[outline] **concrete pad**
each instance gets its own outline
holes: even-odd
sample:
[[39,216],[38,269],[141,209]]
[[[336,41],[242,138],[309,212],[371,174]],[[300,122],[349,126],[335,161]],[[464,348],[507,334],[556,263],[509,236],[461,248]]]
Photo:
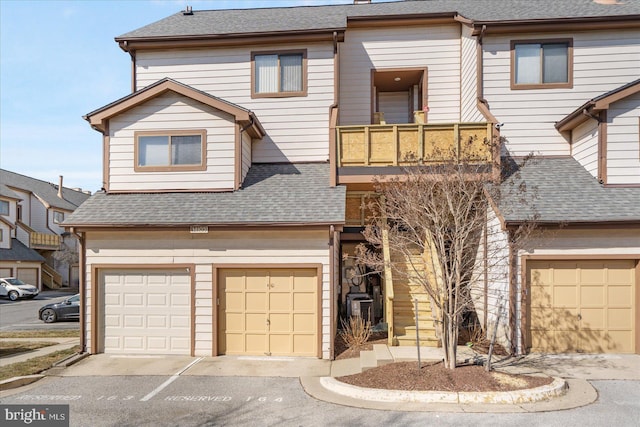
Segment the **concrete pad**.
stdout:
[[127,375],[164,376],[170,376],[179,372],[198,358],[187,356],[173,356],[167,355],[157,356],[119,355],[97,354],[88,357],[65,369],[59,376],[123,376]]
[[640,355],[626,354],[547,354],[533,353],[525,356],[507,359],[501,362],[494,362],[493,367],[504,372],[523,374],[545,374],[551,376],[557,376],[565,378],[573,378],[593,380],[640,380]]
[[359,357],[361,369],[363,371],[370,369],[376,368],[378,366],[378,362],[376,357],[376,353],[373,351],[360,351],[360,357]]
[[359,358],[349,358],[351,359],[333,360],[331,367],[331,377],[338,377],[356,374],[361,373],[362,370]]
[[327,376],[331,374],[331,361],[314,358],[272,357],[226,356],[204,358],[182,374],[184,375],[205,376],[245,376],[268,377],[298,377],[305,376],[314,377]]
[[378,364],[378,366],[382,366],[393,362],[393,357],[390,352],[388,346],[384,344],[373,344],[373,351],[375,354]]

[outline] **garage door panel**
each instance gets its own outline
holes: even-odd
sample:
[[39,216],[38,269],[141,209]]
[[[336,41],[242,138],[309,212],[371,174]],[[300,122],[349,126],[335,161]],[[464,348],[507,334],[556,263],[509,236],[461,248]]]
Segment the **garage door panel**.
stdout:
[[105,271],[102,275],[104,286],[104,352],[109,353],[172,354],[191,354],[191,277],[187,272],[166,270],[158,271],[128,271]]
[[559,286],[554,287],[553,292],[553,297],[552,302],[554,307],[578,307],[578,294],[575,285],[567,286],[563,284]]
[[608,304],[611,307],[631,307],[633,303],[633,287],[626,285],[622,286],[609,286],[607,290],[607,294]]
[[578,329],[578,312],[576,308],[571,309],[561,308],[552,309],[552,328],[562,331],[574,331]]
[[[318,293],[317,269],[275,269],[244,269],[222,270],[219,274],[219,289],[221,304],[219,308],[219,353],[226,354],[317,356],[318,321],[317,316],[319,292]],[[232,312],[242,317],[242,321],[232,325]],[[302,336],[297,340],[307,344],[295,346],[296,336]],[[304,319],[300,318],[299,314],[303,315]],[[243,296],[238,299],[235,295]]]
[[610,329],[624,329],[629,330],[631,325],[633,325],[633,310],[629,308],[628,309],[622,308],[610,308],[607,312],[607,323]]
[[607,314],[607,310],[604,308],[593,308],[587,309],[583,308],[580,310],[581,320],[581,328],[585,328],[603,330],[606,328],[607,323],[606,318]]
[[610,349],[612,352],[623,353],[634,353],[634,342],[633,331],[623,331],[609,330],[608,334],[610,338],[611,345]]
[[[531,344],[534,351],[561,352],[620,352],[633,353],[635,349],[635,323],[637,306],[635,308],[636,288],[635,268],[636,260],[583,260],[581,261],[532,261],[528,264],[527,277],[531,292],[530,317]],[[540,287],[535,283],[545,283]]]
[[245,304],[244,308],[247,310],[259,310],[264,311],[266,308],[264,296],[264,291],[262,292],[247,292],[245,295]]

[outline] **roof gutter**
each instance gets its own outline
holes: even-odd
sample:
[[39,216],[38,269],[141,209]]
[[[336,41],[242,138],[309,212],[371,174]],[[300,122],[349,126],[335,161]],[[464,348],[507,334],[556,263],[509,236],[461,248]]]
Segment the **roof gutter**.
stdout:
[[211,47],[234,46],[253,44],[266,44],[299,42],[334,41],[334,32],[337,36],[339,41],[344,41],[345,28],[329,28],[331,29],[285,31],[221,34],[163,36],[131,37],[116,37],[115,40],[123,51],[128,52],[139,49],[162,49],[182,47]]
[[640,19],[640,15],[621,15],[617,16],[607,16],[589,17],[567,18],[544,19],[509,21],[474,21],[475,28],[473,35],[477,35],[482,31],[482,27],[487,26],[485,32],[492,34],[507,34],[531,32],[548,32],[557,31],[560,26],[563,31],[585,30],[587,25],[589,30],[637,28]]

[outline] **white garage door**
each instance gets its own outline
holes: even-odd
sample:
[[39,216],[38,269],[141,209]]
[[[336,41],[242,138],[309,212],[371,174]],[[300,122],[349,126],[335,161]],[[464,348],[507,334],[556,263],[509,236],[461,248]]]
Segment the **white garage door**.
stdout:
[[191,351],[191,277],[185,270],[177,271],[106,271],[102,274],[104,287],[104,353],[149,354],[172,354],[189,355]]

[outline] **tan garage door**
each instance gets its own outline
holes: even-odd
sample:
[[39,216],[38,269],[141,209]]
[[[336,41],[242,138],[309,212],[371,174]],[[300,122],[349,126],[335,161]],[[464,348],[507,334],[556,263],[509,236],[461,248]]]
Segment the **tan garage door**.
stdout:
[[319,299],[317,269],[225,269],[219,271],[218,280],[219,309],[218,314],[218,353],[234,355],[313,356],[319,356],[318,329],[318,309]]
[[627,353],[635,353],[635,322],[636,316],[635,297],[635,260],[607,260],[597,261],[531,261],[527,263],[527,276],[531,294],[530,305],[531,351],[550,352]]
[[177,271],[128,271],[106,271],[102,273],[104,306],[104,323],[103,352],[108,353],[145,354],[168,354],[191,355],[191,276],[185,270]]
[[25,283],[33,285],[39,288],[38,279],[38,268],[17,268],[17,278],[21,280]]
[[12,269],[10,268],[0,268],[0,278],[12,277]]

